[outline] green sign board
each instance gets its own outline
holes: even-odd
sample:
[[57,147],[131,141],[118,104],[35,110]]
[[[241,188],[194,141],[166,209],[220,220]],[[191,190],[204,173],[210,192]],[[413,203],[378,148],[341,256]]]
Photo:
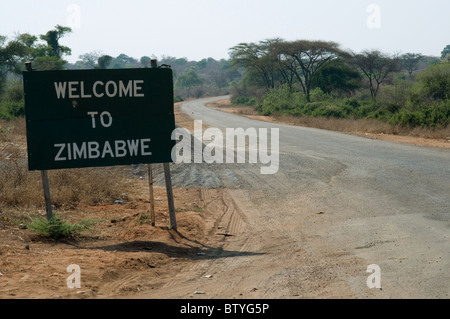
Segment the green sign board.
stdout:
[[175,128],[172,69],[167,68],[151,69],[88,70],[64,71],[29,71],[23,73],[24,82],[29,170],[44,170],[89,167],[160,163],[172,163],[171,153],[175,143],[171,137]]

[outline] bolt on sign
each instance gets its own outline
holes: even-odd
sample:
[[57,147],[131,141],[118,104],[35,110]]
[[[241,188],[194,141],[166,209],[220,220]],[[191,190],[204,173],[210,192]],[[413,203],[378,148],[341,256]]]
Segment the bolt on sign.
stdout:
[[172,163],[171,152],[176,142],[170,138],[175,127],[172,70],[168,68],[147,69],[93,70],[59,71],[29,71],[23,73],[24,81],[29,170],[45,170],[90,167],[161,163]]

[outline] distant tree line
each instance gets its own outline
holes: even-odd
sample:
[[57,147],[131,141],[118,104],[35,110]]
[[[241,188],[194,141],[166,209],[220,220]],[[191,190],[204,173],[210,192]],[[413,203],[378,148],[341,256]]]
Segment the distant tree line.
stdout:
[[169,65],[174,71],[175,92],[177,101],[192,97],[198,98],[207,95],[227,94],[231,85],[235,84],[240,79],[241,74],[231,66],[228,60],[223,59],[218,61],[212,58],[203,59],[200,61],[189,61],[185,58],[177,58],[168,56],[164,56],[159,59],[154,55],[150,56],[143,56],[139,59],[134,58],[124,54],[114,57],[96,52],[92,52],[81,55],[76,63],[66,65],[71,69],[102,69],[141,68],[147,68],[151,67],[151,60],[156,59],[159,65]]
[[263,114],[287,114],[302,116],[373,118],[405,126],[445,127],[449,124],[450,106],[449,98],[450,86],[450,45],[445,46],[440,57],[424,56],[420,53],[390,54],[375,50],[365,50],[361,52],[351,52],[344,50],[336,42],[298,40],[291,41],[275,38],[253,43],[242,43],[230,48],[230,60],[207,58],[198,61],[190,61],[186,58],[146,56],[135,58],[123,53],[115,57],[96,51],[80,55],[75,63],[69,63],[64,59],[71,54],[71,49],[61,44],[61,38],[72,32],[70,28],[58,25],[45,34],[37,36],[26,33],[17,35],[12,40],[0,35],[0,118],[8,119],[24,115],[23,86],[20,73],[25,69],[25,62],[32,62],[33,68],[37,70],[150,68],[152,59],[157,59],[159,65],[164,64],[172,66],[174,77],[175,101],[206,96],[222,95],[231,93],[233,103],[253,105]]
[[443,50],[441,58],[424,56],[418,53],[390,54],[375,50],[365,50],[361,52],[353,52],[342,50],[336,42],[297,40],[288,41],[278,38],[252,43],[240,43],[230,49],[231,65],[243,73],[242,80],[238,86],[234,87],[232,100],[237,104],[255,105],[262,114],[288,114],[300,116],[309,116],[359,118],[363,117],[376,118],[393,124],[406,126],[445,127],[449,124],[450,108],[450,45]]
[[9,119],[24,115],[24,108],[23,87],[21,73],[25,70],[25,62],[31,62],[34,70],[96,69],[150,68],[152,59],[158,59],[158,65],[167,64],[173,69],[175,101],[182,101],[186,98],[228,94],[231,88],[239,83],[242,75],[239,71],[232,67],[229,60],[221,59],[206,58],[199,61],[190,61],[186,58],[180,58],[165,56],[158,58],[153,55],[141,57],[137,59],[124,53],[120,54],[116,57],[96,51],[90,52],[80,55],[75,63],[69,63],[64,59],[72,53],[70,48],[61,44],[61,39],[72,32],[70,28],[58,25],[54,29],[49,31],[45,34],[37,36],[26,33],[16,35],[13,39],[8,40],[6,36],[0,36],[0,118]]

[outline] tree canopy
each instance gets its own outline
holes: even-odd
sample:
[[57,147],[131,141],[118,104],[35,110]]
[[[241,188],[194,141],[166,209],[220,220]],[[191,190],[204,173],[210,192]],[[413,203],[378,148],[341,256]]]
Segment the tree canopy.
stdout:
[[396,56],[391,56],[378,50],[366,50],[361,53],[355,54],[353,56],[353,62],[361,71],[367,79],[371,96],[375,100],[379,91],[381,84],[387,81],[391,74],[400,70],[399,58]]
[[446,57],[449,53],[450,55],[450,44],[446,46],[441,53],[441,59],[447,58]]
[[279,38],[275,38],[255,43],[242,43],[230,49],[230,53],[232,65],[237,66],[245,67],[249,73],[258,74],[265,86],[267,90],[273,89],[277,81],[288,84],[292,88],[295,78],[299,84],[307,99],[310,100],[311,85],[314,76],[323,66],[327,62],[340,57],[349,56],[346,52],[340,49],[338,44],[334,42],[316,41],[301,40],[295,41],[285,41]]

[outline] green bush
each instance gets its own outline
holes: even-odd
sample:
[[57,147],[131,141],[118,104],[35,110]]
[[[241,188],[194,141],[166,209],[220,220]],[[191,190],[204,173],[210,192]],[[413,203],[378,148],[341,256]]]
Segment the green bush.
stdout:
[[331,100],[331,97],[327,94],[323,92],[320,88],[316,88],[310,91],[310,98],[311,102],[316,102],[327,101]]
[[367,117],[370,113],[374,112],[376,107],[373,101],[370,101],[370,102],[362,104],[356,108],[353,112],[354,116],[357,118],[362,118]]
[[382,121],[387,122],[392,118],[393,114],[386,109],[378,109],[367,114],[365,117],[369,119],[374,119]]
[[27,228],[32,230],[39,235],[56,240],[69,237],[73,235],[92,228],[94,226],[99,223],[99,222],[89,218],[74,224],[71,224],[63,220],[56,212],[50,220],[44,217],[40,216],[36,216],[32,217],[30,222],[25,224]]
[[11,120],[17,117],[25,115],[25,108],[23,87],[20,81],[15,81],[11,80],[8,84],[3,92],[0,97],[0,118],[2,119]]
[[431,105],[427,107],[423,107],[419,110],[415,110],[401,109],[398,113],[394,114],[388,122],[389,124],[398,125],[411,128],[417,127],[432,128],[443,128],[447,127],[450,123],[450,100],[440,102],[436,102]]
[[175,96],[174,97],[174,103],[183,102],[184,100],[181,96],[177,95]]
[[337,105],[329,104],[323,104],[316,108],[311,114],[312,116],[316,117],[337,118],[343,118],[347,116],[345,109]]
[[255,105],[256,101],[257,100],[253,97],[244,96],[240,96],[236,98],[232,101],[232,104],[237,105],[244,105],[251,106]]
[[423,112],[419,111],[410,111],[403,109],[403,110],[392,116],[392,117],[388,122],[388,123],[405,127],[413,128],[414,127],[421,126],[425,126],[425,115]]
[[361,105],[359,101],[355,98],[351,97],[353,98],[347,98],[343,100],[344,105],[352,107],[354,109],[356,109],[360,107]]
[[26,115],[25,114],[25,109],[24,100],[17,101],[11,100],[4,100],[0,101],[0,118],[3,119],[7,120],[11,120],[17,117]]
[[314,114],[317,110],[318,109],[325,107],[328,103],[326,102],[311,102],[306,104],[305,104],[303,108],[302,109],[302,114],[305,115],[309,116],[313,116],[313,112]]
[[450,63],[443,63],[441,64],[433,65],[418,75],[418,82],[422,85],[423,93],[428,97],[434,100],[445,100],[450,99]]
[[411,89],[407,98],[407,105],[410,110],[419,110],[427,107],[436,102],[450,100],[450,63],[441,63],[431,66],[417,76],[417,81]]
[[259,108],[261,115],[270,115],[275,113],[282,114],[299,115],[302,108],[306,103],[306,99],[303,93],[297,92],[291,92],[289,85],[283,85],[278,88],[270,90],[264,97],[260,103]]

